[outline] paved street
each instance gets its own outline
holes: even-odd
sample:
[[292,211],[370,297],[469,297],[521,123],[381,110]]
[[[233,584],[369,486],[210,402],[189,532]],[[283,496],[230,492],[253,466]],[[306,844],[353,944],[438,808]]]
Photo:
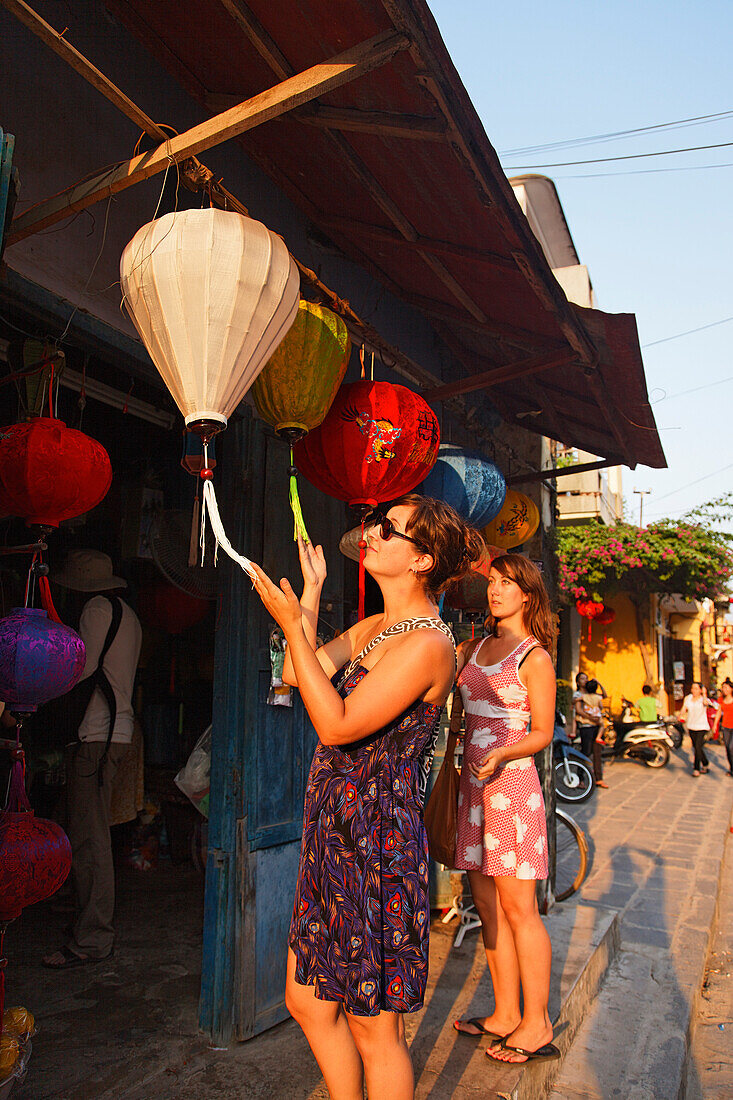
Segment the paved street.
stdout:
[[[733,947],[730,936],[709,945],[707,998],[698,999],[715,907],[720,866],[733,799],[733,782],[724,775],[721,750],[713,747],[711,774],[694,780],[683,754],[674,754],[669,767],[658,772],[628,761],[606,768],[610,790],[599,790],[589,805],[571,810],[587,831],[593,862],[581,894],[556,908],[548,923],[555,951],[551,1011],[557,1013],[614,910],[621,911],[621,951],[587,1014],[556,1079],[552,1100],[676,1100],[686,1053],[685,1035],[692,1011],[701,1006],[698,1030],[688,1100],[722,1100],[733,1095],[728,1074],[733,1061],[729,964]],[[194,872],[163,867],[148,875],[121,869],[118,948],[111,962],[57,976],[39,966],[41,952],[56,941],[63,918],[40,906],[29,909],[8,938],[10,1003],[25,1003],[36,1012],[40,1027],[27,1080],[16,1092],[19,1100],[206,1100],[214,1095],[221,1100],[325,1100],[327,1093],[299,1028],[290,1020],[248,1043],[213,1051],[198,1031],[196,1016],[201,940],[201,883]],[[452,946],[455,927],[436,924],[432,938],[429,1000],[424,1011],[407,1018],[420,1100],[455,1100],[512,1094],[515,1082],[502,1078],[483,1056],[484,1045],[457,1037],[450,1024],[455,1017],[489,1010],[490,984],[476,932],[468,933],[460,950]],[[533,1068],[524,1096],[537,1097],[541,1073]]]
[[[626,761],[607,768],[608,791],[600,791],[590,804],[574,813],[588,833],[593,855],[592,871],[582,890],[584,901],[621,910],[621,951],[568,1054],[552,1093],[552,1100],[673,1100],[678,1096],[691,1011],[696,1009],[716,903],[719,876],[733,800],[733,781],[727,777],[722,748],[711,747],[711,773],[696,779],[691,776],[686,748],[674,754],[668,767],[658,772]],[[692,1071],[705,1077],[706,1065],[702,1062]],[[707,1099],[733,1093],[703,1093]]]

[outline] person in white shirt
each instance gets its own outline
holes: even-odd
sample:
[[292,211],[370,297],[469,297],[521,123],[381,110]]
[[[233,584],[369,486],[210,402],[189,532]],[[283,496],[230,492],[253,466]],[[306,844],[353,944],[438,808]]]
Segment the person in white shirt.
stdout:
[[78,741],[71,750],[67,778],[68,833],[72,848],[72,884],[75,902],[75,915],[68,944],[42,960],[45,966],[59,970],[99,961],[111,955],[114,942],[114,873],[109,822],[110,800],[114,776],[132,741],[134,717],[132,699],[135,676],[141,648],[142,630],[135,612],[118,594],[128,586],[125,580],[114,575],[109,555],[93,550],[70,551],[62,568],[51,576],[52,581],[75,592],[94,594],[83,606],[78,628],[86,648],[86,665],[80,684],[69,697],[70,705],[79,707]]
[[686,722],[694,750],[694,759],[692,775],[697,777],[702,773],[707,773],[709,763],[704,750],[704,740],[710,729],[709,721],[707,716],[708,698],[701,682],[693,682],[690,693],[684,699],[679,715],[681,721]]

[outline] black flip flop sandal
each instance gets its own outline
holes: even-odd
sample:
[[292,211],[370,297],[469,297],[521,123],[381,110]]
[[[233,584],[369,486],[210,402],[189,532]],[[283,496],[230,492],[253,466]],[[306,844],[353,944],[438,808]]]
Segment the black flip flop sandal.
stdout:
[[508,1036],[502,1036],[485,1028],[478,1018],[472,1018],[465,1020],[458,1021],[464,1024],[471,1025],[478,1029],[478,1034],[474,1035],[469,1032],[459,1029],[454,1021],[453,1028],[459,1034],[468,1038],[477,1039],[486,1036],[499,1041],[504,1039]]
[[[503,1049],[519,1055],[525,1058],[527,1062],[534,1060],[550,1060],[561,1058],[561,1053],[557,1047],[551,1043],[546,1044],[534,1051],[510,1045],[503,1041],[499,1044],[497,1049]],[[495,1061],[499,1061],[505,1064],[512,1064],[517,1065],[526,1063],[508,1063],[501,1059],[494,1058],[491,1048],[487,1048],[486,1055]]]

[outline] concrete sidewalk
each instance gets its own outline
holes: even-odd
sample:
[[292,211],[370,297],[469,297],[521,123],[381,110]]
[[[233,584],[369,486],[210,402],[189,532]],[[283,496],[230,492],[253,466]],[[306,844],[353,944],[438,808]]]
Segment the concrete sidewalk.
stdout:
[[[541,1100],[552,1088],[550,1076],[558,1072],[554,1100],[618,1097],[630,1100],[677,1097],[654,1082],[672,1082],[684,1063],[687,1031],[706,956],[724,840],[733,797],[733,781],[724,777],[715,748],[711,775],[695,780],[677,756],[662,772],[625,762],[608,769],[609,791],[599,791],[589,805],[571,811],[586,828],[594,857],[590,875],[579,896],[557,907],[548,919],[554,954],[551,1010],[564,1027],[557,1040],[566,1057],[563,1064],[549,1063],[521,1070],[498,1067],[484,1056],[485,1043],[461,1038],[451,1027],[455,1017],[489,1012],[491,991],[478,933],[469,933],[459,950],[452,946],[456,925],[433,927],[429,998],[424,1010],[405,1019],[416,1071],[418,1100],[510,1097],[514,1100]],[[147,875],[123,869],[120,878],[117,951],[111,961],[59,975],[40,968],[40,953],[57,942],[62,921],[43,906],[30,908],[8,933],[8,1004],[24,1003],[36,1013],[40,1026],[27,1079],[14,1093],[14,1100],[254,1100],[325,1100],[327,1092],[300,1029],[290,1020],[247,1043],[213,1051],[198,1032],[196,1019],[201,943],[201,883],[193,871],[165,868]],[[599,987],[620,940],[621,952],[599,994]]]
[[669,767],[659,772],[622,762],[606,770],[611,789],[577,815],[593,841],[593,869],[582,891],[585,902],[619,910],[621,950],[562,1067],[551,1100],[674,1100],[683,1094],[691,1026],[696,1013],[716,912],[725,845],[733,801],[733,780],[727,777],[723,749],[710,747],[711,773],[693,779],[686,752],[675,753]]

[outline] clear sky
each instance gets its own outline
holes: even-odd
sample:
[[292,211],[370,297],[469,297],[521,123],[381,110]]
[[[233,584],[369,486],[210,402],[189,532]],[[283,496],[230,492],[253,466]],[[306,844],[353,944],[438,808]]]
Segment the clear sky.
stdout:
[[[733,110],[733,3],[729,0],[635,0],[612,0],[606,3],[536,0],[509,5],[492,0],[429,0],[450,53],[509,176],[531,169],[554,179],[581,262],[588,265],[599,309],[636,314],[650,395],[669,469],[657,472],[644,467],[624,472],[624,493],[631,511],[638,516],[638,500],[632,488],[653,490],[644,500],[644,519],[680,513],[733,488],[733,320],[671,341],[666,338],[733,317],[733,201],[733,113],[724,119],[590,144],[517,154],[511,151]],[[549,163],[618,156],[729,142],[731,146],[670,156],[560,167],[540,167]],[[701,165],[727,166],[668,172]]]

